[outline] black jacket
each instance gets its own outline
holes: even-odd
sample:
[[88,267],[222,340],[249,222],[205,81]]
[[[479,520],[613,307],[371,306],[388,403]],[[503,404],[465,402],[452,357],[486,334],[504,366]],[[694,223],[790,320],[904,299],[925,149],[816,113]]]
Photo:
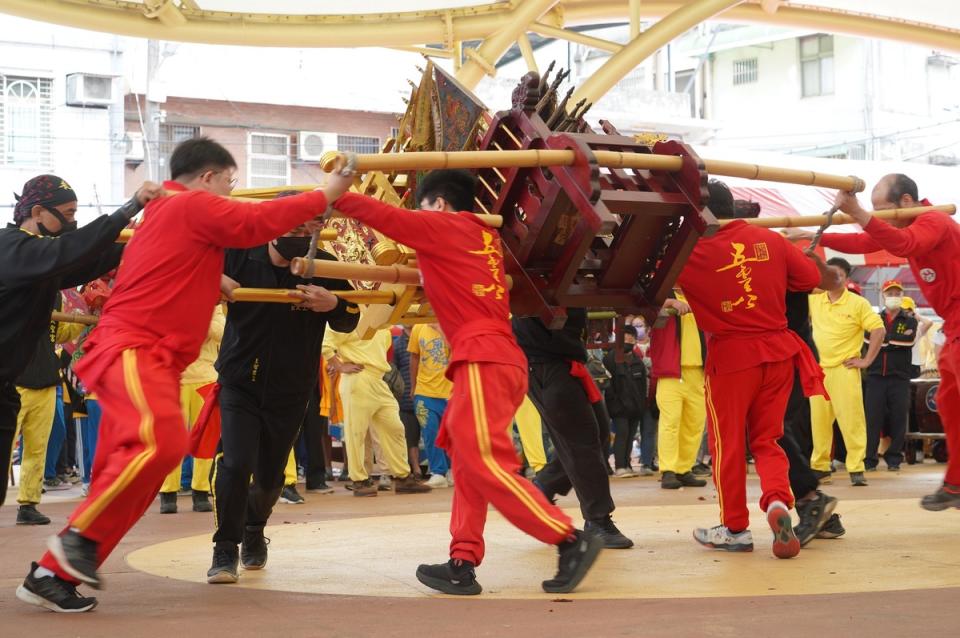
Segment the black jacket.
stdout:
[[[327,323],[336,331],[350,333],[356,328],[360,315],[357,305],[341,300],[333,310],[321,314],[287,303],[234,303],[228,309],[224,333],[216,366],[220,383],[245,388],[259,398],[303,395],[305,402],[317,382],[323,338]],[[307,281],[290,273],[289,269],[275,266],[270,261],[267,244],[249,249],[226,250],[224,273],[244,287],[291,289]],[[332,290],[350,290],[348,282],[336,279],[314,278],[309,283]],[[334,255],[318,250],[317,259],[335,260]]]
[[24,370],[34,353],[39,339],[49,328],[50,316],[60,290],[75,287],[94,280],[118,266],[122,253],[122,245],[115,244],[116,238],[139,208],[134,199],[109,216],[102,216],[75,231],[56,238],[33,235],[12,225],[0,230],[0,354],[0,380],[14,380]]
[[[908,379],[913,377],[912,349],[917,337],[918,323],[917,319],[909,313],[899,309],[893,317],[888,309],[883,309],[880,314],[886,328],[886,332],[881,350],[867,370],[868,376],[887,376]],[[864,342],[869,342],[869,338],[866,334]]]
[[611,374],[611,381],[604,394],[606,403],[610,416],[615,418],[620,417],[635,419],[641,418],[646,408],[647,382],[647,371],[643,360],[632,351],[624,353],[623,362],[618,364],[615,359],[615,353],[612,348],[604,355],[604,364]]
[[[50,322],[48,331],[40,336],[35,347],[34,353],[26,367],[16,380],[16,386],[32,389],[40,389],[55,386],[61,381],[60,370],[60,361],[56,354],[56,338],[59,322]],[[53,310],[59,310],[61,306],[61,300],[59,294]]]
[[586,334],[587,318],[586,308],[569,308],[566,322],[562,329],[550,330],[537,318],[513,318],[512,325],[517,341],[530,363],[542,363],[560,360],[586,362],[587,355],[584,343]]

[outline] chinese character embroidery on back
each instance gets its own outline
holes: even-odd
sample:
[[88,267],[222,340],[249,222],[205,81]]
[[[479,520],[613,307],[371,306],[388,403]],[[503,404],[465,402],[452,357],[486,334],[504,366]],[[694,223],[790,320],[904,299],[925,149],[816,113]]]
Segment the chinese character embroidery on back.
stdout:
[[505,289],[502,283],[502,255],[498,242],[492,233],[486,231],[482,231],[482,237],[484,244],[483,248],[479,250],[469,251],[470,254],[487,255],[487,264],[490,270],[494,283],[486,286],[480,283],[473,284],[472,289],[473,293],[479,297],[484,297],[489,293],[494,292],[497,300],[503,300]]
[[736,279],[745,293],[735,300],[726,300],[721,302],[721,311],[726,312],[731,312],[742,304],[745,309],[752,309],[756,307],[757,295],[753,294],[752,279],[752,267],[747,266],[748,263],[765,262],[769,260],[768,246],[763,242],[753,245],[753,256],[744,255],[745,245],[737,242],[731,242],[732,252],[732,262],[717,269],[716,273],[736,269]]

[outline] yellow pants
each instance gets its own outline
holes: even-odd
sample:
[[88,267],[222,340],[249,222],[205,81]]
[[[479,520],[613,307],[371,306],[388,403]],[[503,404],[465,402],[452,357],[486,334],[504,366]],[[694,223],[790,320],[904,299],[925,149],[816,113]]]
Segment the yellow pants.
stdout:
[[292,448],[286,465],[284,471],[284,486],[296,485],[298,477],[297,472],[297,467],[294,452]]
[[[185,423],[188,429],[192,429],[204,405],[204,400],[196,390],[208,384],[208,381],[203,383],[181,384],[180,395],[181,406]],[[192,490],[200,492],[210,492],[210,472],[212,463],[212,459],[200,459],[194,458],[191,485]],[[181,480],[181,464],[178,464],[174,470],[167,476],[161,488],[160,492],[179,492]]]
[[18,500],[19,504],[39,504],[41,497],[47,447],[56,410],[56,387],[37,389],[22,388],[18,386],[17,390],[20,395],[21,407],[17,419],[17,431],[14,441],[23,433],[23,447],[21,455],[21,470]]
[[656,399],[660,414],[658,429],[658,453],[661,472],[671,471],[680,474],[690,471],[695,463],[702,439],[706,420],[706,411],[703,368],[686,366],[681,369],[681,378],[663,378],[657,380]]
[[340,386],[344,416],[343,431],[350,479],[354,481],[363,481],[369,477],[365,461],[368,449],[367,435],[372,427],[379,442],[386,467],[394,477],[402,479],[410,474],[403,423],[400,419],[398,403],[380,373],[365,370],[357,373],[341,375]]
[[538,473],[547,463],[546,454],[543,443],[542,425],[541,416],[529,397],[525,396],[523,402],[516,413],[515,420],[524,454],[530,467]]
[[836,420],[842,434],[847,453],[846,464],[848,472],[863,472],[866,447],[866,424],[863,400],[860,370],[855,368],[849,369],[842,366],[824,368],[825,378],[824,384],[831,400],[827,401],[821,396],[810,397],[813,445],[811,464],[812,469],[820,471],[830,471],[830,467],[833,437],[833,421]]

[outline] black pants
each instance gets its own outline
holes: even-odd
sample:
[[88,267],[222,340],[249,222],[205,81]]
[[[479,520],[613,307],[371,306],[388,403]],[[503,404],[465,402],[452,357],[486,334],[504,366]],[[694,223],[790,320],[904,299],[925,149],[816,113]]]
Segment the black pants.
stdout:
[[419,447],[421,435],[421,427],[415,413],[401,408],[399,413],[401,421],[404,426],[405,441],[408,448],[414,448]]
[[11,465],[12,451],[17,424],[17,419],[20,409],[20,396],[16,389],[15,384],[11,381],[0,381],[0,462],[3,468],[3,475],[0,479],[0,506],[2,506],[5,500]]
[[618,469],[622,468],[631,469],[630,457],[632,452],[633,443],[636,438],[642,417],[638,418],[618,417],[613,417],[612,421],[614,433],[614,450],[613,450],[615,465]]
[[[819,482],[809,465],[812,448],[812,441],[809,437],[811,432],[809,401],[804,395],[799,380],[799,375],[795,373],[795,382],[788,402],[784,420],[784,435],[777,441],[786,454],[789,464],[789,478],[792,492],[796,498],[800,498],[819,487]],[[804,451],[803,443],[809,443],[811,450]]]
[[284,469],[304,417],[308,400],[307,396],[260,399],[242,388],[226,385],[221,388],[219,397],[222,426],[220,448],[213,471],[212,485],[218,525],[213,538],[214,542],[241,543],[245,526],[263,529],[282,490],[284,482]]
[[530,363],[529,368],[529,396],[540,413],[542,420],[550,435],[556,452],[556,458],[541,470],[537,478],[544,488],[555,493],[566,493],[572,484],[579,500],[582,514],[585,520],[601,520],[610,514],[615,508],[610,492],[609,480],[601,444],[601,430],[594,410],[580,382],[570,375],[569,364],[564,361],[545,363]]
[[326,462],[324,450],[324,439],[328,431],[328,418],[319,414],[319,389],[315,387],[307,407],[306,413],[303,419],[301,434],[306,454],[302,464],[304,468],[306,489],[314,489],[325,483],[326,477]]
[[884,456],[887,465],[893,467],[899,466],[903,459],[903,450],[909,418],[910,402],[910,380],[904,378],[889,376],[869,375],[866,380],[864,397],[867,432],[865,467],[874,469],[878,464],[878,448],[881,435],[885,431],[891,438],[891,443]]

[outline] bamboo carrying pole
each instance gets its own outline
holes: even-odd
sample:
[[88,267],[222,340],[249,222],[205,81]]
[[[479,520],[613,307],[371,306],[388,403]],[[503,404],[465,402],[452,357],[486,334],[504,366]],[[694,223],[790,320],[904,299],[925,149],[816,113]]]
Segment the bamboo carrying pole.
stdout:
[[[301,292],[295,289],[245,288],[238,288],[231,291],[235,302],[285,303],[296,304],[303,300],[297,295]],[[342,291],[329,291],[334,295],[352,303],[373,304],[394,304],[396,300],[396,294],[389,291],[344,290]]]
[[[826,220],[826,215],[813,215],[809,216],[787,217],[789,216],[745,219],[748,224],[761,227],[768,228],[817,227],[821,226]],[[884,220],[900,220],[913,219],[926,212],[937,211],[953,215],[956,211],[956,205],[940,205],[934,206],[883,210],[871,212],[872,216]],[[853,224],[857,223],[848,215],[841,213],[836,213],[832,220],[831,225]],[[730,219],[718,220],[721,226],[738,220]]]
[[94,315],[90,315],[75,313],[68,313],[57,311],[53,311],[51,314],[51,320],[53,321],[65,323],[73,323],[85,325],[96,325],[98,321],[98,317]]
[[[420,270],[403,266],[382,266],[341,262],[326,260],[313,260],[313,277],[327,277],[351,280],[374,281],[412,285],[420,285]],[[304,258],[295,258],[291,263],[291,271],[294,275],[301,276],[308,271],[309,261]]]
[[[390,153],[356,155],[356,171],[361,172],[373,170],[390,171],[459,168],[465,169],[564,166],[573,165],[577,159],[573,150],[530,150]],[[703,160],[704,167],[709,174],[759,180],[816,186],[854,192],[861,192],[866,186],[861,178],[808,171],[717,160]],[[678,171],[682,169],[683,158],[679,156],[595,150],[593,154],[600,166],[625,169]],[[321,168],[328,173],[332,170],[341,154],[337,152],[328,152],[321,161]]]
[[[332,241],[338,239],[338,232],[334,229],[322,229],[320,232],[320,240],[325,241]],[[116,243],[128,243],[135,233],[134,229],[123,229],[116,240]]]

